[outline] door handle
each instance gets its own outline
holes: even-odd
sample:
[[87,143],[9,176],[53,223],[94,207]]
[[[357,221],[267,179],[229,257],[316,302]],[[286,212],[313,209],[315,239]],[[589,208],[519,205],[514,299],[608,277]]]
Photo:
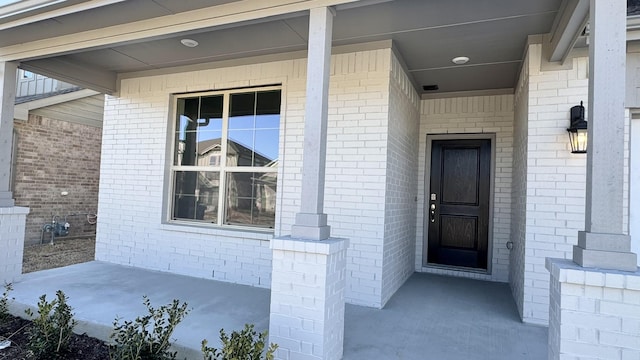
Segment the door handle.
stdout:
[[431,223],[434,223],[435,221],[435,216],[436,204],[432,203],[430,206],[430,219]]

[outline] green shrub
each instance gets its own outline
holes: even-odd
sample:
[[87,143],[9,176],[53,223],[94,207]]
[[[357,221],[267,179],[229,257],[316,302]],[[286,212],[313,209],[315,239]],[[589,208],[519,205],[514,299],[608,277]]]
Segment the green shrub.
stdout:
[[220,339],[223,346],[221,350],[207,346],[208,343],[206,339],[202,341],[202,349],[204,360],[274,360],[274,353],[278,346],[272,343],[264,354],[268,332],[265,331],[259,334],[254,330],[254,325],[245,324],[245,328],[239,332],[233,331],[229,337],[222,328],[220,331]]
[[[64,353],[67,349],[76,322],[73,318],[72,309],[67,303],[67,298],[63,292],[59,290],[56,293],[56,298],[50,302],[46,302],[46,295],[42,295],[38,303],[38,316],[34,319],[29,331],[28,349],[30,354],[37,359],[60,359],[64,358]],[[34,315],[30,308],[25,311],[28,316],[33,317]]]
[[174,299],[171,304],[162,306],[156,309],[152,307],[149,299],[145,296],[143,302],[148,310],[148,314],[137,318],[133,321],[126,321],[121,325],[118,318],[114,322],[114,331],[110,336],[114,341],[114,345],[110,346],[110,358],[114,360],[162,360],[175,359],[177,354],[168,350],[171,345],[171,336],[175,328],[183,319],[188,312],[186,303],[181,303]]
[[9,314],[8,308],[9,296],[9,292],[13,290],[12,285],[11,283],[8,283],[4,285],[4,290],[1,297],[0,298],[0,325],[4,323],[6,320]]

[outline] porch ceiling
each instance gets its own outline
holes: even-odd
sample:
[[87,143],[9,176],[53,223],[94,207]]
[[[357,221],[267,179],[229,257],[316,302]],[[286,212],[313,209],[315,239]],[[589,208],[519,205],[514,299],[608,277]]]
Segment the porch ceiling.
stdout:
[[[515,1],[511,0],[397,0],[393,1],[367,0],[337,7],[333,36],[334,45],[344,45],[391,39],[406,63],[409,72],[420,91],[423,85],[438,85],[440,92],[511,88],[515,86],[528,34],[550,33],[562,0]],[[49,54],[26,54],[20,59],[24,67],[56,78],[66,69],[82,69],[84,78],[94,77],[103,78],[117,74],[255,56],[305,50],[307,45],[308,17],[305,12],[296,11],[259,20],[245,21],[229,26],[205,27],[161,35],[153,34],[133,40],[118,41],[115,36],[112,42]],[[176,17],[188,11],[242,3],[234,0],[193,0],[189,1],[149,0],[122,1],[114,0],[73,0],[66,3],[78,8],[78,12],[38,19],[48,13],[26,13],[0,19],[0,60],[7,59],[8,50],[29,42],[162,17]],[[179,40],[186,37],[199,41],[200,46],[186,49]],[[466,56],[471,59],[467,65],[458,66],[450,61],[457,56]],[[34,22],[24,23],[29,17]]]

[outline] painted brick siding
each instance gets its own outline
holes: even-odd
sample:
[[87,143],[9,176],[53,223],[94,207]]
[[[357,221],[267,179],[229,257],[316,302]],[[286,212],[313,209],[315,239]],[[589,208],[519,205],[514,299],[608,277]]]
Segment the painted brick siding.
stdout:
[[388,159],[386,181],[384,243],[382,289],[382,303],[384,304],[407,279],[414,272],[416,231],[415,224],[413,220],[416,213],[417,177],[417,166],[418,157],[416,151],[418,147],[419,109],[420,99],[399,61],[394,54],[392,61],[389,107],[389,116],[387,154]]
[[[367,306],[382,307],[382,289],[384,221],[387,155],[387,137],[389,113],[389,93],[391,50],[364,53],[352,53],[332,57],[329,99],[329,110],[325,194],[325,209],[332,232],[332,236],[348,238],[350,243],[347,255],[347,286],[345,296],[347,302]],[[297,201],[300,195],[299,190],[291,194],[291,200]],[[300,158],[303,145],[300,141],[291,145],[299,147]],[[299,210],[296,206],[291,209],[291,216]],[[303,106],[305,98],[300,98]],[[299,118],[300,126],[303,120]],[[288,225],[284,230],[289,231]]]
[[[554,69],[545,63],[546,70],[542,70],[541,44],[530,44],[525,64],[528,70],[522,72],[521,84],[525,84],[516,106],[520,109],[526,105],[528,109],[525,120],[523,111],[518,111],[516,118],[517,140],[525,132],[526,148],[526,160],[522,161],[521,150],[515,149],[520,165],[526,164],[526,191],[518,190],[518,203],[522,204],[521,197],[526,194],[526,215],[523,222],[520,210],[513,214],[519,218],[513,232],[514,249],[513,259],[524,262],[524,274],[520,274],[521,265],[512,268],[511,286],[522,317],[524,321],[546,325],[549,319],[549,274],[545,267],[545,257],[571,259],[578,232],[585,229],[586,158],[585,154],[571,154],[566,129],[569,124],[569,109],[583,101],[588,112],[588,57],[573,58],[571,69]],[[624,220],[622,232],[628,233],[628,143],[625,148]],[[625,139],[629,136],[629,113],[626,112]],[[526,122],[526,130],[518,127],[522,121]],[[526,230],[524,238],[522,232],[523,224]],[[522,174],[523,170],[519,169],[515,174]],[[529,96],[524,98],[525,91]]]
[[270,307],[271,311],[269,325],[269,341],[280,345],[276,353],[277,359],[341,359],[343,354],[344,324],[344,299],[347,240],[339,239],[331,239],[327,241],[304,241],[288,238],[272,239],[273,257],[273,280]]
[[593,271],[579,267],[570,261],[555,260],[553,264],[548,263],[551,279],[550,292],[551,300],[549,332],[549,359],[568,359],[572,360],[587,359],[640,359],[640,272],[612,272]]
[[[422,100],[419,138],[418,212],[417,225],[416,268],[423,271],[449,275],[469,277],[481,279],[506,282],[509,275],[509,251],[505,245],[510,239],[511,205],[511,196],[514,108],[514,95],[496,95]],[[488,274],[422,267],[424,228],[425,181],[428,177],[425,167],[426,145],[426,134],[458,134],[456,133],[491,134],[496,135],[495,182],[493,200],[493,236],[488,240],[492,245],[491,264],[492,272]]]
[[569,122],[569,109],[573,106],[587,100],[588,96],[588,65],[586,57],[573,59],[573,67],[569,70],[541,71],[541,44],[529,45],[529,75],[527,169],[526,199],[527,207],[526,221],[525,266],[522,317],[525,322],[548,324],[549,298],[549,275],[545,267],[545,257],[564,258],[572,258],[572,246],[577,243],[577,232],[584,229],[584,213],[586,181],[586,157],[581,154],[571,154],[566,129]]
[[[14,185],[14,194],[16,205],[31,208],[26,220],[25,243],[30,244],[40,243],[42,225],[52,222],[52,215],[57,215],[61,222],[67,214],[89,213],[95,214],[97,210],[102,128],[93,127],[29,114],[28,121],[15,121],[14,126],[17,136],[17,144]],[[68,237],[75,236],[93,236],[96,230],[95,225],[88,223],[86,215],[68,216],[70,225]],[[45,241],[50,240],[50,233],[45,233]],[[67,196],[60,195],[64,191],[68,192]]]
[[[105,110],[98,230],[96,256],[98,260],[264,287],[270,287],[271,259],[269,241],[272,237],[288,234],[299,206],[301,174],[306,73],[306,59],[296,59],[266,63],[127,79],[122,80],[119,97],[108,97]],[[199,227],[163,223],[165,183],[168,177],[167,150],[171,94],[176,93],[264,85],[282,83],[283,98],[279,156],[277,212],[274,233]],[[388,107],[391,49],[381,49],[332,56],[329,107],[325,208],[333,236],[350,238],[350,245],[347,256],[347,301],[370,306],[381,306],[381,286],[387,151]]]
[[3,251],[0,251],[0,285],[17,281],[22,273],[22,264],[24,244],[24,233],[26,216],[30,210],[26,208],[14,206],[15,207],[0,207],[0,247]]
[[513,166],[512,194],[511,239],[513,247],[510,253],[510,266],[509,277],[510,287],[521,318],[523,313],[526,236],[526,195],[527,160],[528,126],[529,72],[529,58],[527,53],[524,60],[515,96],[514,141]]

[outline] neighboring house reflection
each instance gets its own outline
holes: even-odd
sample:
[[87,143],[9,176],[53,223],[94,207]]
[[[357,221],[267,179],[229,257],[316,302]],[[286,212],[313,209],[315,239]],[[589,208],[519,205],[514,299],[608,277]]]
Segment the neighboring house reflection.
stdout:
[[[277,172],[250,172],[228,171],[232,167],[250,167],[277,168],[279,160],[272,160],[235,141],[228,140],[226,160],[226,180],[225,203],[227,208],[224,223],[229,224],[248,224],[272,227],[275,215]],[[218,201],[220,194],[220,170],[210,171],[182,171],[177,173],[175,188],[176,200],[174,210],[174,218],[202,220],[208,222],[216,222],[218,214]],[[187,146],[184,141],[180,141],[177,155],[179,164],[188,165],[194,163],[198,166],[209,167],[218,167],[222,165],[222,154],[221,138],[197,142],[196,160],[188,159],[184,151]]]

